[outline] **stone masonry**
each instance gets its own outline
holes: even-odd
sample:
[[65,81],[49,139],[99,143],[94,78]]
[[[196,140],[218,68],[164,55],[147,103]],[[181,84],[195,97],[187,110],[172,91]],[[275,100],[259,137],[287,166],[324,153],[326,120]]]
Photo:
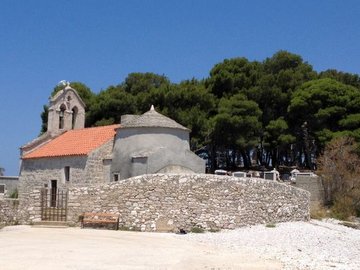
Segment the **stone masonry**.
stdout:
[[310,200],[310,206],[315,208],[319,206],[324,204],[325,200],[325,193],[324,188],[321,177],[315,176],[297,176],[295,185],[293,184],[295,187],[303,189],[309,191],[311,195]]
[[19,201],[18,199],[0,198],[0,228],[4,225],[9,225],[18,224],[19,222]]
[[69,191],[68,220],[76,223],[83,212],[108,212],[120,214],[120,226],[136,230],[147,231],[176,231],[180,229],[189,230],[194,227],[200,227],[206,230],[217,229],[232,229],[246,225],[305,220],[309,220],[309,213],[310,193],[306,191],[273,181],[255,179],[199,174],[180,175],[176,174],[159,174],[157,175],[145,175],[136,177],[119,182],[101,186],[94,187],[71,188]]
[[[83,212],[106,212],[120,214],[120,227],[136,230],[147,231],[176,231],[180,229],[189,230],[194,227],[200,227],[206,230],[231,229],[248,225],[305,220],[309,220],[310,192],[273,181],[251,178],[241,178],[203,174],[157,174],[139,176],[118,182],[84,187],[69,186],[68,217],[68,222],[74,225],[78,224],[79,219]],[[26,206],[22,203],[16,219],[20,219],[22,223],[30,223],[40,221],[40,189],[34,189],[29,195]],[[0,220],[4,218],[0,212]]]
[[[93,185],[110,182],[110,176],[109,172],[110,168],[110,164],[106,165],[104,161],[111,152],[113,142],[109,141],[89,154],[88,156],[75,156],[51,158],[33,159],[23,160],[20,178],[21,183],[19,193],[20,197],[27,197],[28,192],[40,188],[49,183],[49,180],[57,180],[59,188],[67,188],[74,185],[78,186],[89,185]],[[71,180],[67,183],[64,178],[64,166],[70,166],[71,170],[70,174]]]

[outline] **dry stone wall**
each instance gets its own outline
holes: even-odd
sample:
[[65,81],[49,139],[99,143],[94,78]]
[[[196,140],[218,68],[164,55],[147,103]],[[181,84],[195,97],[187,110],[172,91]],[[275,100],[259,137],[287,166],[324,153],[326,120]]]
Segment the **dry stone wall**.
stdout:
[[68,214],[68,220],[72,223],[77,223],[82,212],[108,212],[120,214],[120,227],[144,231],[176,231],[180,229],[189,230],[195,227],[200,227],[206,230],[225,229],[231,229],[247,225],[263,223],[309,220],[310,192],[284,184],[273,181],[265,180],[201,174],[181,175],[158,174],[140,176],[113,183],[98,186],[80,187],[70,187],[69,191]]
[[0,198],[0,227],[3,225],[16,224],[20,223],[19,222],[19,213],[18,209],[19,201],[18,199]]

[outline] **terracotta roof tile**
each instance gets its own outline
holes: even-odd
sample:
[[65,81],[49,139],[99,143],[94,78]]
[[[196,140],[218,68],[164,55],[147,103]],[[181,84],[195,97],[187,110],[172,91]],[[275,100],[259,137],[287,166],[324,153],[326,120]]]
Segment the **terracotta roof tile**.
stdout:
[[68,131],[35,150],[26,154],[21,158],[25,159],[40,158],[52,157],[71,156],[86,155],[97,148],[110,140],[114,138],[116,132],[115,129],[120,127],[120,125],[111,125],[107,126],[89,128],[73,130]]

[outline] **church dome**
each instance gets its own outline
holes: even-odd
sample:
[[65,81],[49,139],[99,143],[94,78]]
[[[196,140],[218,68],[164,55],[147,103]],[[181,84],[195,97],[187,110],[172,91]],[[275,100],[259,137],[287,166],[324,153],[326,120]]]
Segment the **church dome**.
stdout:
[[123,128],[127,128],[148,127],[158,127],[169,128],[185,130],[190,131],[189,129],[185,127],[173,120],[157,112],[152,105],[150,110],[141,115],[134,115],[128,116],[124,119],[124,121],[122,117],[121,126]]

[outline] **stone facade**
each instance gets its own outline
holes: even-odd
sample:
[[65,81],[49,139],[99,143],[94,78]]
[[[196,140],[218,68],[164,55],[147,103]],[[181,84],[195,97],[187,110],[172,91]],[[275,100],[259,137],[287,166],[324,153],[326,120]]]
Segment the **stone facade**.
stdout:
[[85,114],[85,105],[75,90],[68,85],[51,98],[48,119],[48,129],[46,133],[21,148],[22,163],[20,173],[20,186],[19,191],[21,198],[25,199],[31,191],[42,187],[57,188],[67,188],[73,185],[81,186],[102,183],[107,183],[112,180],[116,181],[134,176],[159,172],[167,173],[172,172],[201,173],[205,172],[205,161],[190,151],[189,142],[189,130],[171,119],[155,111],[153,107],[147,112],[141,115],[127,115],[122,117],[122,124],[91,128],[84,128]]
[[[140,176],[113,183],[83,187],[69,186],[68,213],[67,219],[70,224],[78,224],[79,218],[83,212],[106,212],[120,214],[120,226],[139,231],[176,231],[180,229],[189,230],[194,227],[200,227],[206,230],[232,229],[246,225],[309,220],[310,192],[273,181],[251,178],[244,178],[199,174],[159,174]],[[18,220],[22,223],[29,223],[41,221],[40,189],[34,189],[28,195],[28,200],[26,204],[21,203],[17,213],[14,205],[0,201],[3,211],[0,211],[0,222]],[[11,214],[3,214],[9,209]]]
[[324,204],[325,197],[324,188],[321,177],[315,176],[304,176],[298,175],[296,178],[296,182],[293,184],[295,187],[303,189],[309,191],[311,195],[310,199],[312,207],[316,207]]
[[[69,191],[67,218],[69,223],[76,224],[82,212],[110,212],[120,214],[120,226],[143,231],[173,231],[181,228],[187,230],[197,226],[207,229],[232,229],[241,226],[260,223],[305,220],[309,219],[309,206],[310,196],[309,192],[273,181],[200,174],[205,171],[205,162],[189,150],[189,130],[174,121],[160,114],[152,107],[150,111],[138,116],[128,114],[121,125],[101,127],[90,129],[80,129],[79,123],[84,121],[83,112],[84,107],[75,90],[67,87],[56,95],[51,101],[48,133],[22,148],[22,159],[19,192],[19,207],[11,209],[11,204],[3,203],[4,209],[9,209],[15,219],[23,223],[41,222],[41,189],[46,187],[56,190],[64,187]],[[93,145],[87,153],[84,149],[91,143],[99,140],[101,144]],[[94,130],[100,131],[103,127],[107,132],[99,133],[94,137]],[[9,223],[9,218],[0,212],[0,217]],[[87,133],[93,136],[84,139]]]
[[19,206],[19,201],[18,199],[0,198],[0,226],[18,224],[19,222],[20,217]]
[[[57,188],[67,188],[74,185],[80,186],[97,184],[109,182],[110,180],[110,164],[106,164],[106,159],[111,153],[113,144],[112,140],[91,152],[88,156],[75,156],[50,158],[30,159],[23,160],[22,165],[20,178],[21,184],[19,190],[19,198],[26,199],[31,191],[47,186],[50,187],[52,180],[57,180]],[[65,167],[70,167],[70,174],[69,181],[65,181]]]
[[75,90],[68,86],[58,92],[55,96],[51,98],[50,103],[48,117],[48,128],[47,126],[48,133],[55,134],[60,132],[63,130],[79,129],[84,128],[85,118],[85,105],[84,103]]
[[201,227],[207,230],[214,229],[232,229],[242,226],[261,223],[309,220],[309,213],[310,193],[306,191],[273,181],[266,180],[199,174],[180,175],[176,174],[159,174],[157,175],[145,175],[106,185],[83,187],[74,187],[69,189],[68,216],[69,222],[76,223],[83,212],[108,212],[120,214],[120,227],[122,226],[143,231],[175,231],[181,228],[187,230],[197,226]]

